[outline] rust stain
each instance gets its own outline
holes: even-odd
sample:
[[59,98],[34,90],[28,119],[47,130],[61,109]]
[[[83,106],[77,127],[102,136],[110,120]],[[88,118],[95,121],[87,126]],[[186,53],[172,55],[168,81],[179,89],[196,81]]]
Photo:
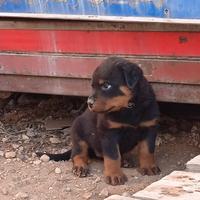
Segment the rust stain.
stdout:
[[179,41],[182,45],[182,43],[187,43],[188,42],[188,38],[185,36],[181,36],[179,37]]

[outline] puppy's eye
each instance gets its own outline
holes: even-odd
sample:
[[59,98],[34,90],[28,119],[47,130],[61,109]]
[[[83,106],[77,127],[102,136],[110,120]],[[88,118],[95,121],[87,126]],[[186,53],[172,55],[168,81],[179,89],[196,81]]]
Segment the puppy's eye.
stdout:
[[105,91],[110,89],[112,86],[112,85],[106,82],[101,85],[101,89]]

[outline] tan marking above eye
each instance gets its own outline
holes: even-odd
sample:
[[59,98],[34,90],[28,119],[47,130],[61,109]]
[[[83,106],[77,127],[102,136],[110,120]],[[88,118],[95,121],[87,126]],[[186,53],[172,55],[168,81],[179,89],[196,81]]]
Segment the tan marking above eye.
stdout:
[[101,85],[105,83],[106,81],[102,79],[99,79],[99,85]]

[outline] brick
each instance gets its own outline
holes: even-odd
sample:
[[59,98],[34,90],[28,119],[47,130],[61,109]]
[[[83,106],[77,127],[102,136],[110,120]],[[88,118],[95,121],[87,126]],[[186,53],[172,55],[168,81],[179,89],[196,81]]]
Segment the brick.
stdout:
[[156,182],[145,188],[145,189],[134,194],[134,198],[142,200],[186,200],[190,199],[195,200],[200,200],[200,173],[196,173],[181,171],[174,171],[169,175]]
[[186,169],[187,171],[200,172],[200,155],[197,156],[186,163]]

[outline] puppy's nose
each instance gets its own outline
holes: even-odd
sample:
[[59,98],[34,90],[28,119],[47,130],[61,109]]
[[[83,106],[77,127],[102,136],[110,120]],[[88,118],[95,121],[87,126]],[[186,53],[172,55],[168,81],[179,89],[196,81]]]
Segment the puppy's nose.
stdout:
[[95,98],[93,96],[89,96],[91,97],[88,97],[87,103],[90,109],[91,108],[92,108],[95,102]]

